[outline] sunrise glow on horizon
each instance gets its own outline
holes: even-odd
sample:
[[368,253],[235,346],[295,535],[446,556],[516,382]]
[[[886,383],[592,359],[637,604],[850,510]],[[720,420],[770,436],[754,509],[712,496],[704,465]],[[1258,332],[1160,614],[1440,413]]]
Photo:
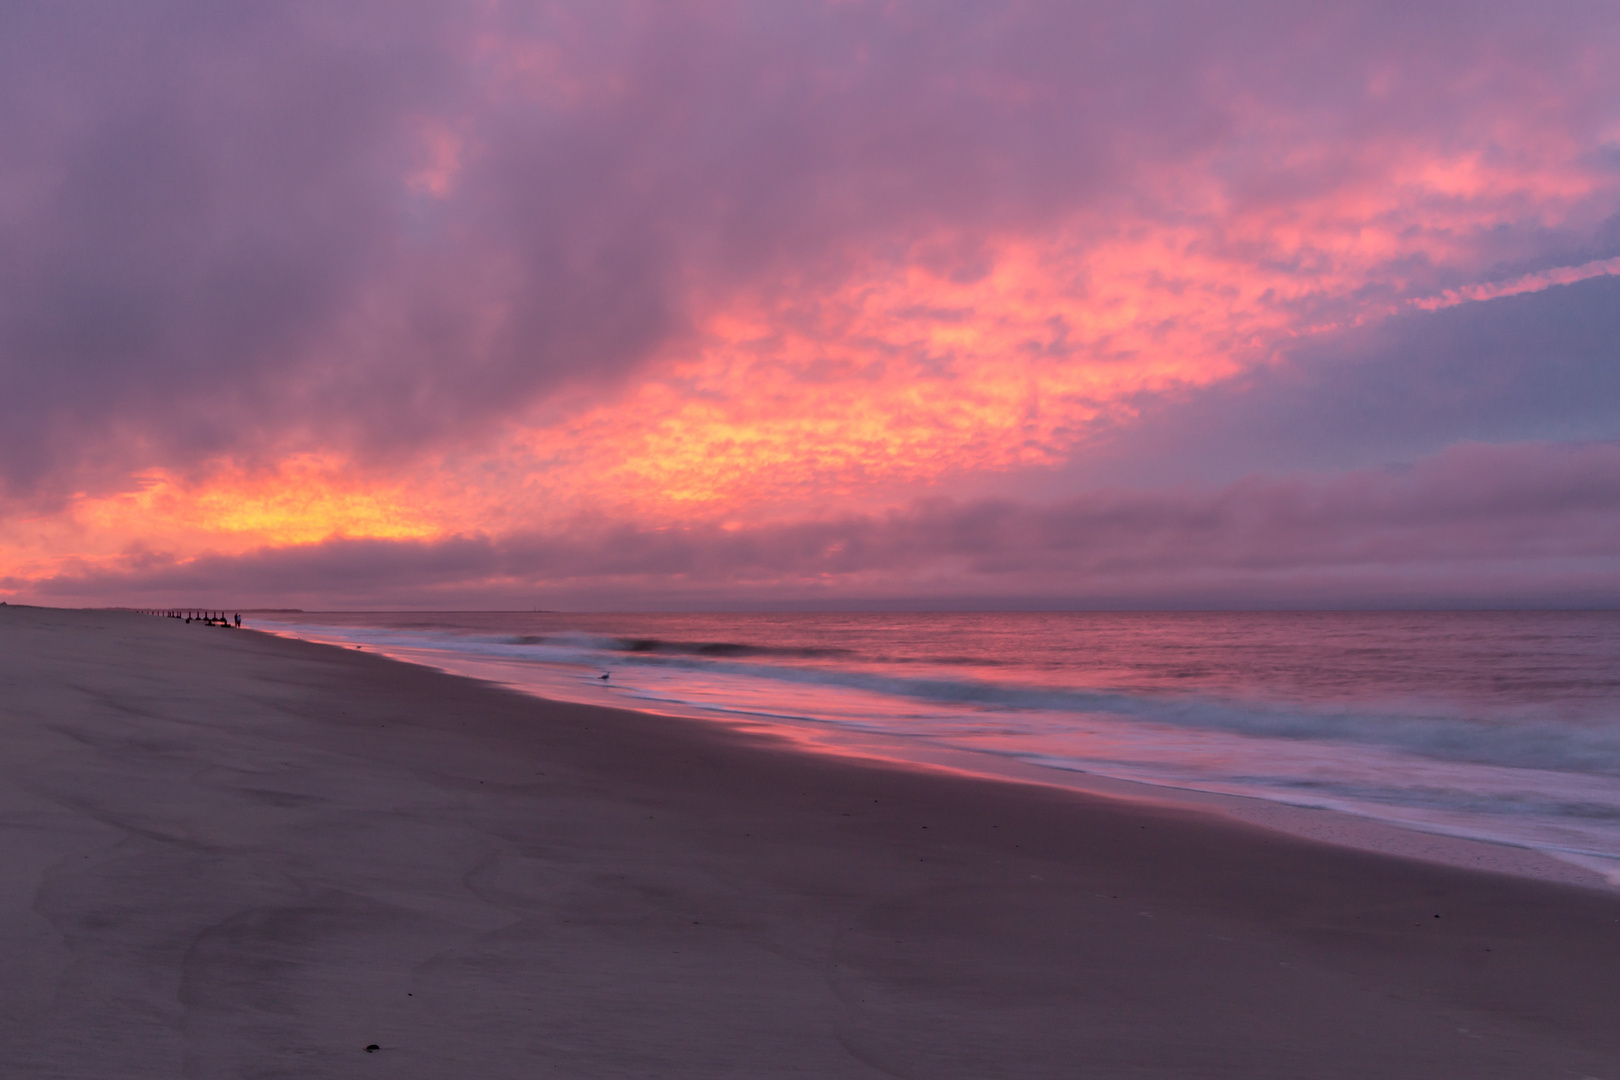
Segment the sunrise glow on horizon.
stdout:
[[861,2],[790,5],[424,5],[248,12],[90,25],[42,11],[14,20],[5,92],[45,103],[16,121],[0,183],[6,297],[0,303],[0,598],[51,603],[137,603],[180,594],[313,606],[618,605],[971,597],[1140,603],[1619,602],[1620,94],[1620,17],[1604,6],[1306,10],[1266,5],[991,5],[963,10]]

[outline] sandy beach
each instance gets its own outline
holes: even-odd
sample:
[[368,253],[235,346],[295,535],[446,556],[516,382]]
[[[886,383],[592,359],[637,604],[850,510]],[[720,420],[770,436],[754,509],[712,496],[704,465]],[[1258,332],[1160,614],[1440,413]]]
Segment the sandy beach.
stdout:
[[133,614],[0,606],[0,904],[6,976],[0,983],[0,1075],[22,1077],[1233,1077],[1620,1077],[1620,893],[1338,847],[1192,808],[819,755],[704,723],[544,701],[356,651]]

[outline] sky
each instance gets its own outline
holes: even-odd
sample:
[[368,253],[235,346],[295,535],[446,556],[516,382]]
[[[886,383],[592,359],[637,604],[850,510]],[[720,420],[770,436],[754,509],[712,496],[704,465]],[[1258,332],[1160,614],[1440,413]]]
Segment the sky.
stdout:
[[504,609],[1620,606],[1620,63],[1620,9],[1611,2],[1345,2],[629,2],[132,0],[117,5],[11,4],[0,8],[0,600],[59,605]]

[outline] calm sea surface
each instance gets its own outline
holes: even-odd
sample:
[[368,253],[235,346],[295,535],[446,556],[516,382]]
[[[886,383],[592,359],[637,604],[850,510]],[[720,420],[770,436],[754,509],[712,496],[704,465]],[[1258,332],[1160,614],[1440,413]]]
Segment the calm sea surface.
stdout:
[[1060,770],[1335,809],[1432,831],[1506,842],[1620,867],[1620,612],[1490,613],[1233,613],[651,614],[403,613],[254,615],[247,624],[320,641],[355,644],[404,659],[505,682],[543,696],[771,726],[810,743],[934,747]]

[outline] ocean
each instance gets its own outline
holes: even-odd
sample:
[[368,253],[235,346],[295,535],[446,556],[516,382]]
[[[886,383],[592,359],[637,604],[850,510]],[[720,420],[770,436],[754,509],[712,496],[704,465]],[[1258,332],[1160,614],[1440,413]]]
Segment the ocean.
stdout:
[[953,613],[605,614],[435,613],[252,613],[244,624],[311,640],[349,645],[505,684],[545,697],[701,718],[777,732],[815,749],[921,760],[948,753],[952,767],[1001,774],[1010,761],[1058,779],[1078,773],[1334,810],[1426,831],[1527,847],[1578,861],[1620,883],[1620,612]]

